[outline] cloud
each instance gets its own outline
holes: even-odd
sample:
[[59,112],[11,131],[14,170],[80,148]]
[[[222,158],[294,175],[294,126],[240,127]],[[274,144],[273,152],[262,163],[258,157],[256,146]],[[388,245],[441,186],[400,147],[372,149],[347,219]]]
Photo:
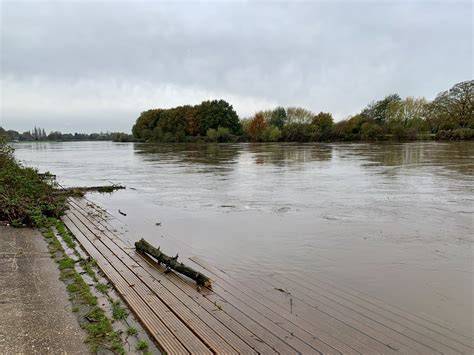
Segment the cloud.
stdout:
[[150,107],[170,107],[178,104],[195,103],[208,98],[224,98],[231,102],[242,117],[257,110],[280,105],[300,105],[315,111],[331,111],[338,120],[356,112],[369,102],[393,92],[406,96],[410,95],[432,97],[455,83],[472,78],[472,2],[368,2],[364,1],[316,2],[94,2],[16,2],[2,2],[1,29],[1,70],[2,80],[1,125],[25,129],[46,122],[59,129],[85,130],[129,128],[140,111]]
[[1,81],[3,91],[2,122],[7,127],[17,127],[20,121],[25,130],[38,125],[48,130],[57,130],[59,126],[69,131],[129,131],[139,113],[150,108],[160,107],[165,108],[188,104],[195,104],[218,97],[233,103],[235,109],[245,115],[250,115],[264,107],[275,107],[277,103],[256,97],[238,95],[222,92],[217,93],[197,87],[163,84],[158,85],[150,82],[136,80],[103,78],[56,81],[43,77],[24,78],[20,79],[8,77]]

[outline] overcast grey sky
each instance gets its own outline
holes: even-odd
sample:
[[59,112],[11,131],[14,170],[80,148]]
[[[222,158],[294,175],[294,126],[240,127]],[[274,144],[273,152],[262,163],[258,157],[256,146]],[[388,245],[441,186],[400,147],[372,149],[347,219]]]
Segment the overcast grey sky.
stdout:
[[206,99],[222,98],[230,102],[242,118],[258,110],[278,106],[302,106],[316,112],[330,111],[337,121],[359,111],[369,102],[395,92],[403,96],[423,96],[429,99],[456,83],[473,78],[473,6],[471,1],[310,1],[306,2],[238,1],[203,2],[113,1],[1,1],[1,126],[22,131],[39,125],[47,130],[76,131],[128,131],[140,112],[149,108],[170,107],[182,104],[196,104]]

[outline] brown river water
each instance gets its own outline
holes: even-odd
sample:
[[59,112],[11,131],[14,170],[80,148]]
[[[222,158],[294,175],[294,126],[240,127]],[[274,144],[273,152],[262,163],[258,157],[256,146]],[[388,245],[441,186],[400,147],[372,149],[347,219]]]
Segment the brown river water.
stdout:
[[[312,283],[323,277],[445,326],[467,336],[473,336],[474,208],[474,142],[442,143],[370,144],[285,144],[164,145],[102,142],[67,142],[63,143],[21,143],[15,145],[17,158],[26,164],[56,174],[60,183],[66,186],[88,186],[114,182],[128,187],[111,195],[91,194],[87,197],[105,208],[116,217],[117,226],[123,225],[124,238],[131,242],[143,237],[171,254],[198,256],[221,268],[251,278],[259,274],[274,271]],[[119,215],[118,209],[128,215]]]

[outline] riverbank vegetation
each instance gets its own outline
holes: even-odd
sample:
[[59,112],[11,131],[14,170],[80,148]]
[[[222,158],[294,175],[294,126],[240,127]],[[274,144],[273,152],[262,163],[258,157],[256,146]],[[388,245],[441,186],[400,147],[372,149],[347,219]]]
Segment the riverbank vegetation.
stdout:
[[244,141],[261,142],[359,141],[366,141],[434,139],[457,140],[474,138],[474,80],[457,83],[450,89],[440,93],[431,103],[423,98],[402,98],[396,93],[370,103],[358,113],[338,122],[334,122],[332,114],[325,112],[315,113],[300,107],[277,108],[258,112],[252,117],[240,120],[231,104],[223,100],[206,101],[194,106],[188,105],[167,109],[152,109],[142,112],[134,124],[132,131],[134,140],[146,142],[194,142],[198,141],[217,142],[240,142]]
[[70,196],[82,196],[87,192],[92,192],[109,193],[126,187],[119,185],[62,188],[55,182],[55,176],[49,173],[39,173],[36,169],[29,167],[24,167],[16,161],[13,155],[13,149],[6,143],[5,139],[0,137],[0,221],[17,227],[24,226],[43,227],[48,219],[53,218],[57,219],[64,213],[67,207],[66,199]]
[[12,148],[5,143],[0,137],[0,220],[15,226],[38,226],[42,225],[45,218],[58,218],[62,215],[66,208],[66,195],[58,192],[57,186],[50,174],[40,174],[33,168],[21,166],[14,158]]

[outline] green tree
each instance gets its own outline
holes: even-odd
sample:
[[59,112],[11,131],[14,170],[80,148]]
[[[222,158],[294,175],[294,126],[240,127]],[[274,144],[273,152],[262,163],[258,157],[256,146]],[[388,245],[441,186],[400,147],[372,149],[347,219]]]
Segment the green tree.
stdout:
[[452,88],[439,94],[431,104],[429,108],[429,123],[434,131],[441,129],[462,127],[460,128],[465,128],[469,127],[474,128],[474,80],[473,80],[456,83]]
[[404,100],[397,101],[393,101],[388,104],[386,112],[386,123],[389,125],[393,123],[400,124],[405,127],[409,127],[413,121],[421,121],[426,118],[427,108],[427,103],[426,99],[422,98],[417,98],[409,97]]
[[372,120],[381,125],[384,125],[387,117],[387,109],[390,103],[401,101],[401,97],[397,94],[392,94],[387,96],[383,99],[370,104],[363,110],[361,114],[368,120]]
[[149,139],[153,136],[152,131],[157,125],[162,110],[158,109],[151,109],[141,113],[137,119],[135,124],[133,125],[132,130],[133,137],[137,140],[145,140]]
[[318,140],[316,141],[324,140],[328,140],[331,135],[333,124],[333,119],[331,114],[329,113],[320,112],[312,118],[311,124],[313,127],[312,140]]
[[286,110],[282,107],[276,107],[271,113],[270,119],[266,121],[271,125],[277,127],[281,129],[283,127],[286,122],[287,118]]
[[62,140],[62,136],[61,132],[57,131],[53,131],[51,132],[50,132],[48,136],[47,135],[48,140],[53,141],[60,141]]
[[199,133],[204,136],[209,128],[217,129],[220,127],[228,128],[232,134],[237,134],[241,133],[241,125],[238,117],[232,106],[224,100],[215,100],[211,101],[203,101],[197,108],[197,114],[199,125]]
[[314,117],[314,113],[310,111],[300,107],[289,107],[286,111],[286,123],[310,123],[313,117]]

